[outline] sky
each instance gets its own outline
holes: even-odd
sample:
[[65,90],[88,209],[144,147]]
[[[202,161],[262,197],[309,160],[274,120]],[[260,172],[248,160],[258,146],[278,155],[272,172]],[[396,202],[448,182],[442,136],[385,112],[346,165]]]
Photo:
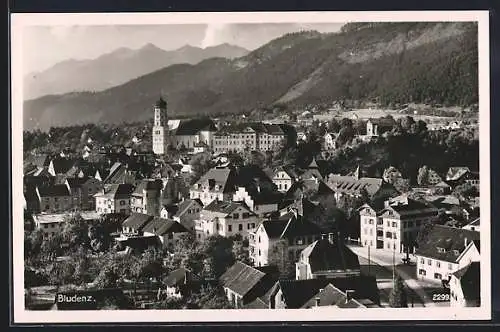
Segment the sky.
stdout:
[[28,26],[23,29],[23,58],[25,73],[45,70],[59,62],[70,59],[92,59],[121,47],[137,49],[148,43],[152,43],[165,50],[173,50],[188,44],[193,46],[204,47],[227,43],[237,45],[252,50],[286,33],[304,30],[316,30],[320,32],[337,32],[343,23],[262,23],[256,24],[246,23],[244,24],[187,24],[177,25],[173,24],[157,25],[110,25],[92,26],[86,25],[64,26]]

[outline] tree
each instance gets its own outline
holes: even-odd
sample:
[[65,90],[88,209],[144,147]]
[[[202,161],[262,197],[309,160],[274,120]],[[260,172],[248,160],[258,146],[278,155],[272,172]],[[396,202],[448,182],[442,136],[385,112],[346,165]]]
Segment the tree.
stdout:
[[281,277],[286,278],[293,278],[295,273],[295,261],[291,259],[287,244],[285,240],[277,241],[270,251],[269,254],[268,260],[270,264],[275,265],[280,273]]
[[250,264],[249,249],[249,243],[247,239],[243,239],[241,235],[237,234],[231,238],[233,244],[232,247],[232,252],[235,260],[246,264]]
[[455,187],[452,193],[455,197],[461,198],[465,198],[466,199],[472,197],[476,197],[480,194],[479,193],[476,187],[467,183],[465,183]]
[[425,165],[421,167],[420,167],[418,171],[417,180],[418,185],[421,186],[425,186],[429,184],[429,168]]
[[75,249],[81,246],[88,248],[90,244],[90,240],[88,234],[88,230],[89,226],[85,220],[78,214],[72,216],[66,217],[63,229],[61,233],[63,240],[69,247]]
[[207,285],[201,289],[199,293],[195,293],[191,295],[187,302],[186,306],[187,308],[206,309],[233,309],[234,307],[228,300],[222,287],[218,286],[211,286]]
[[417,246],[420,246],[426,241],[429,234],[432,231],[433,227],[433,223],[430,221],[424,221],[423,224],[422,224],[417,236],[416,241]]
[[233,252],[233,244],[231,239],[217,235],[211,236],[205,239],[201,246],[202,253],[205,258],[203,261],[204,263],[204,273],[206,277],[213,278],[219,278],[228,268],[234,264],[235,260]]
[[401,174],[394,166],[389,166],[391,167],[386,168],[383,173],[383,178],[386,182],[394,185],[395,181],[403,176]]
[[407,300],[407,295],[404,282],[402,278],[398,275],[396,279],[394,282],[393,287],[389,296],[389,305],[393,308],[401,308],[408,307]]

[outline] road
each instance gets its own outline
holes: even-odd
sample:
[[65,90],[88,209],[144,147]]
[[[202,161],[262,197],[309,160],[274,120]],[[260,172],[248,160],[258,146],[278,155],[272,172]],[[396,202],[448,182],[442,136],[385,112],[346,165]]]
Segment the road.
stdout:
[[[370,264],[368,267],[368,251],[366,247],[353,246],[349,246],[352,251],[358,255],[363,273],[369,273],[376,276],[378,286],[381,291],[381,305],[388,304],[388,295],[392,288],[392,276],[393,272],[392,265],[392,253],[389,253],[372,250],[370,254]],[[400,265],[396,265],[396,274],[402,277],[406,285],[409,292],[408,304],[411,306],[411,301],[413,301],[415,307],[419,306],[430,307],[447,307],[450,303],[436,303],[432,301],[432,294],[442,289],[441,285],[416,279],[414,271],[416,266]],[[402,254],[395,254],[395,264],[401,262]]]

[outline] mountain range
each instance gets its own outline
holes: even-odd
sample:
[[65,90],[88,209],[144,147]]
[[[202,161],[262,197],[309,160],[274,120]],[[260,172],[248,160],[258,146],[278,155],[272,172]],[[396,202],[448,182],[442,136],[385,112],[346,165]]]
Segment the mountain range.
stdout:
[[45,96],[34,100],[25,101],[23,114],[25,129],[39,128],[44,130],[52,126],[102,122],[113,123],[140,121],[152,118],[151,105],[158,99],[161,90],[168,101],[171,116],[192,116],[205,115],[214,116],[225,113],[241,114],[250,112],[279,103],[295,107],[318,103],[327,103],[343,99],[360,100],[375,99],[384,104],[415,102],[451,105],[468,105],[478,103],[477,24],[464,22],[452,23],[416,22],[371,24],[348,26],[337,33],[322,34],[315,31],[308,31],[286,34],[241,57],[231,59],[218,57],[209,58],[196,64],[174,64],[100,92],[84,92]]
[[61,94],[71,92],[94,91],[101,91],[124,83],[138,77],[168,66],[181,63],[195,64],[205,59],[216,57],[235,58],[247,54],[248,50],[238,46],[226,44],[203,48],[187,45],[175,50],[167,51],[149,43],[139,49],[121,48],[102,55],[95,59],[81,60],[70,59],[56,64],[48,69],[41,72],[31,73],[24,77],[24,100],[33,99],[44,95]]

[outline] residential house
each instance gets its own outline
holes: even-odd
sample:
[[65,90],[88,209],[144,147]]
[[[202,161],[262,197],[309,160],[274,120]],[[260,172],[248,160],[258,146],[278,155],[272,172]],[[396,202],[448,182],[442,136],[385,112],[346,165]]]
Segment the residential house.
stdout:
[[173,220],[169,219],[165,219],[157,217],[153,217],[151,220],[146,223],[142,230],[144,236],[156,236],[161,243],[163,248],[172,248],[179,239],[181,235],[189,233],[190,231],[179,223]]
[[446,182],[453,186],[456,186],[465,183],[479,188],[479,172],[473,172],[467,167],[450,167],[447,172],[446,177]]
[[465,267],[472,262],[480,260],[479,232],[457,228],[438,225],[434,225],[428,232],[424,239],[418,244],[418,248],[415,253],[417,260],[417,274],[418,278],[436,281],[449,280],[452,274],[461,268]]
[[277,169],[274,173],[272,180],[275,185],[280,192],[285,192],[289,190],[295,182],[299,180],[299,175],[296,171],[293,166],[282,166]]
[[472,231],[480,232],[480,218],[477,218],[473,220],[473,221],[462,227],[464,229]]
[[95,200],[94,196],[98,191],[102,190],[103,186],[102,182],[97,179],[90,177],[73,177],[66,179],[65,183],[72,197],[72,204],[74,208],[82,210],[95,210]]
[[69,211],[73,208],[71,197],[72,198],[67,186],[64,184],[53,184],[55,185],[40,187],[36,187],[36,191],[38,199],[41,212],[46,212],[51,213]]
[[322,278],[330,278],[350,276],[360,276],[360,266],[358,256],[354,253],[339,239],[323,239],[314,241],[302,251],[296,264],[296,280]]
[[344,196],[357,197],[361,197],[366,194],[370,200],[378,200],[385,199],[399,195],[399,193],[392,184],[386,182],[381,178],[377,178],[349,176],[343,176],[331,174],[326,182],[333,192],[336,200],[340,200]]
[[327,161],[321,159],[313,158],[313,159],[310,164],[306,167],[300,175],[300,179],[304,181],[311,180],[324,180],[327,175],[329,166]]
[[355,276],[353,277],[326,278],[295,280],[278,280],[269,294],[269,309],[292,309],[324,307],[324,306],[340,308],[356,308],[377,307],[379,302],[379,290],[378,290],[375,277],[371,276]]
[[422,225],[426,222],[435,223],[438,219],[438,209],[431,205],[423,202],[411,199],[404,195],[385,201],[383,208],[376,204],[365,204],[359,208],[360,218],[361,245],[373,249],[377,249],[399,253],[404,252],[407,250],[412,251],[413,246]]
[[168,212],[168,209],[164,207],[159,215],[163,218],[171,218],[176,221],[180,223],[185,227],[190,230],[194,232],[194,221],[199,218],[201,210],[203,209],[203,205],[200,199],[186,199],[178,204],[177,208],[175,213],[170,216]]
[[262,186],[258,183],[254,184],[255,185],[250,184],[244,187],[240,186],[234,194],[232,200],[235,202],[242,202],[254,213],[260,217],[264,217],[270,213],[278,211],[278,206],[283,196],[278,192],[274,190],[274,183],[272,189],[267,186]]
[[250,210],[243,202],[222,201],[216,200],[204,207],[200,214],[199,219],[195,220],[195,229],[197,239],[202,240],[208,236],[217,235],[228,237],[239,234],[244,238],[248,238],[250,232],[255,228],[258,223],[257,215]]
[[204,206],[206,206],[216,199],[223,201],[231,200],[235,192],[236,174],[236,170],[231,167],[216,167],[211,169],[198,180],[190,189],[190,199],[200,199]]
[[162,180],[158,179],[154,180],[150,179],[143,179],[137,186],[131,195],[131,201],[130,206],[132,211],[139,213],[149,214],[150,215],[157,216],[160,214],[161,198],[163,186]]
[[193,288],[197,288],[197,286],[200,280],[200,277],[194,274],[189,270],[182,267],[177,269],[170,272],[164,281],[164,283],[166,286],[166,294],[167,298],[175,298],[180,299],[184,297],[189,295],[193,290]]
[[121,236],[125,238],[143,235],[143,229],[149,221],[153,220],[153,216],[141,213],[132,212],[122,223],[122,227]]
[[225,292],[229,302],[233,304],[235,308],[244,308],[257,299],[263,296],[272,288],[278,277],[276,271],[273,270],[269,271],[259,268],[250,266],[238,261],[228,269],[219,279]]
[[282,250],[281,256],[283,254],[286,260],[295,263],[299,257],[302,250],[315,241],[320,239],[323,231],[315,224],[298,215],[296,211],[292,211],[277,218],[272,218],[262,221],[255,229],[250,232],[249,242],[250,252],[250,258],[255,266],[263,266],[275,264],[278,255],[276,251]]
[[480,286],[481,282],[480,273],[480,261],[475,261],[451,274],[449,285],[450,291],[450,307],[479,307],[481,302]]
[[123,213],[127,214],[130,213],[130,202],[132,194],[134,190],[134,186],[130,184],[123,183],[121,184],[116,184],[104,185],[103,189],[94,195],[96,202],[96,212],[107,214],[108,213]]
[[51,160],[48,166],[48,171],[50,174],[54,176],[59,175],[65,175],[76,165],[76,161],[70,158],[56,157]]
[[42,230],[43,238],[46,239],[56,234],[61,232],[65,225],[68,219],[77,216],[81,217],[85,221],[89,222],[94,221],[99,219],[99,215],[94,212],[80,212],[76,214],[72,213],[61,212],[57,213],[51,213],[33,214],[33,219],[36,229]]

